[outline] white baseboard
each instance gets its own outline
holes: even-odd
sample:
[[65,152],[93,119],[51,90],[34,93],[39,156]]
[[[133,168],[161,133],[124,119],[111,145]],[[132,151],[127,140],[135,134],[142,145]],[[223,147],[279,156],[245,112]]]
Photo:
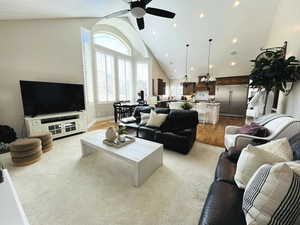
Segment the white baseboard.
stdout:
[[95,124],[95,123],[105,121],[112,120],[115,118],[113,116],[109,116],[107,117],[103,117],[97,118],[88,124],[88,128],[89,128]]

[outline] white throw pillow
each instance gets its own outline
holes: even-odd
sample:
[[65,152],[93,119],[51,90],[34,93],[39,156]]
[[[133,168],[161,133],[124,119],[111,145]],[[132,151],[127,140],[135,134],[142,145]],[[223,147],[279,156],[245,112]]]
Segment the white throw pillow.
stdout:
[[284,162],[287,161],[285,158],[282,158],[269,152],[263,150],[257,147],[251,146],[253,145],[248,145],[247,147],[242,150],[241,154],[237,163],[237,167],[234,179],[237,184],[239,188],[244,189],[249,181],[250,179],[259,167],[265,164],[270,163]]
[[263,145],[255,146],[257,147],[285,159],[289,161],[293,159],[293,153],[287,138],[283,138],[281,139],[275,140],[270,142]]
[[146,125],[150,117],[150,113],[140,113],[141,117],[141,121],[139,125]]
[[242,207],[245,214],[247,225],[296,225],[299,220],[300,214],[300,176],[295,173],[286,163],[279,163],[281,164],[269,165],[264,165],[260,167],[250,180],[245,190]]
[[160,127],[166,119],[168,115],[169,114],[158,114],[154,111],[152,110],[150,114],[150,117],[146,125],[146,126],[155,127]]

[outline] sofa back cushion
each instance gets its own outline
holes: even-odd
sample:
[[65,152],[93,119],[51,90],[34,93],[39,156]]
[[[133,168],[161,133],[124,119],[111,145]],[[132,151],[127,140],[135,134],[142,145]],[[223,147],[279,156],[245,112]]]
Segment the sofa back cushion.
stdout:
[[284,130],[291,122],[295,121],[295,119],[290,117],[281,117],[273,120],[264,125],[269,131],[271,135],[275,135]]
[[170,112],[166,120],[162,125],[160,128],[163,132],[172,132],[187,129],[193,128],[197,126],[199,122],[198,119],[198,115],[197,111],[189,110],[170,110]]

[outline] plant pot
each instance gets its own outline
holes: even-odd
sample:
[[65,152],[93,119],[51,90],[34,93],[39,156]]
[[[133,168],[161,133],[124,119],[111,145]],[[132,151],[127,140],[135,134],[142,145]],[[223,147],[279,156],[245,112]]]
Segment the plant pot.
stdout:
[[118,137],[118,141],[124,143],[126,140],[125,135],[119,135]]

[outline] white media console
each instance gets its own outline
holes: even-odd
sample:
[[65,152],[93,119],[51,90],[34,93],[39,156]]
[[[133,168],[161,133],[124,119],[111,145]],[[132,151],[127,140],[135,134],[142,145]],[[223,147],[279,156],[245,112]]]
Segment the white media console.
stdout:
[[66,136],[78,133],[87,131],[87,119],[85,110],[78,112],[73,112],[53,114],[36,116],[37,117],[25,117],[25,124],[28,136],[32,136],[40,134],[46,132],[50,132],[53,134],[53,138],[57,138]]

